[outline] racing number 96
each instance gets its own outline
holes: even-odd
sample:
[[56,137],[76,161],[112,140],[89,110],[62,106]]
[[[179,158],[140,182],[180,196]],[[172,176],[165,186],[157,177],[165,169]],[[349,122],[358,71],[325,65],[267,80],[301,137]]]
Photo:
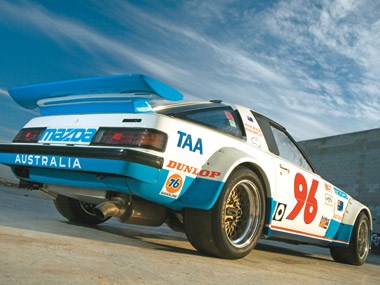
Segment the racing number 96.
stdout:
[[294,195],[297,203],[293,209],[286,218],[293,221],[296,218],[305,205],[304,214],[304,222],[309,225],[315,219],[318,209],[318,203],[315,197],[319,182],[313,179],[310,189],[308,189],[307,182],[305,178],[301,173],[297,173],[295,177],[294,184]]

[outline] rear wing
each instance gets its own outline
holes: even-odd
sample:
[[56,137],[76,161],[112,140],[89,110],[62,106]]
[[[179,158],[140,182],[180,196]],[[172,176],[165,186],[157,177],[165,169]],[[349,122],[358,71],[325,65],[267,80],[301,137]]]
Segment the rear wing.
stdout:
[[90,114],[99,113],[130,113],[153,112],[148,101],[155,100],[160,100],[179,101],[183,99],[183,95],[178,91],[172,87],[148,76],[137,74],[127,74],[125,75],[109,76],[88,78],[76,80],[71,80],[47,83],[11,88],[8,91],[13,100],[21,106],[30,109],[39,108],[42,115]]

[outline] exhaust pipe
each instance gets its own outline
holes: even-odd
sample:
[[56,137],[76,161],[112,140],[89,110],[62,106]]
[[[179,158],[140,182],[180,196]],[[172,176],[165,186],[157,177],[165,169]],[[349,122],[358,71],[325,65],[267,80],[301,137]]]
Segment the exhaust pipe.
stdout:
[[124,214],[126,209],[125,206],[125,202],[123,199],[119,198],[120,199],[116,199],[109,201],[104,202],[98,205],[94,208],[94,213],[99,219],[103,220],[107,220],[108,218],[115,217],[120,217]]
[[165,220],[166,214],[166,209],[164,206],[160,205],[144,200],[138,199],[132,199],[131,195],[126,198],[118,197],[113,197],[112,200],[104,202],[98,205],[94,209],[94,213],[98,218],[102,220],[106,220],[112,217],[117,217],[120,222],[124,223],[140,225],[151,226],[159,226],[163,224]]

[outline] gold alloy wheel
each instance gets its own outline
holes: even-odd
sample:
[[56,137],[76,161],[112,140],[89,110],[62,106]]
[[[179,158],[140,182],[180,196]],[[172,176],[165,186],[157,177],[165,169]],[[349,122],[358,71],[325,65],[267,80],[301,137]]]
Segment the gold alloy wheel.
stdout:
[[253,182],[249,180],[242,180],[237,183],[229,194],[225,204],[224,213],[224,229],[229,242],[235,247],[242,248],[251,243],[259,228],[261,217],[261,203],[259,190]]

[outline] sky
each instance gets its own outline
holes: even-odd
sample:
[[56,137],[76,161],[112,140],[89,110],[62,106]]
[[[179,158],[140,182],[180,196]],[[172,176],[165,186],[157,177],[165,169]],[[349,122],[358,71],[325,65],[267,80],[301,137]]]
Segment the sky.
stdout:
[[182,92],[187,100],[207,101],[211,99],[221,99],[228,102],[241,104],[269,117],[286,127],[296,140],[304,140],[371,129],[380,128],[380,1],[350,0],[303,1],[299,0],[277,1],[236,1],[232,0],[208,1],[200,0],[174,1],[89,1],[72,0],[60,1],[0,1],[0,142],[9,142],[29,119],[39,115],[38,110],[26,110],[15,104],[7,93],[7,88],[24,85],[89,77],[132,73],[145,74],[167,83]]

